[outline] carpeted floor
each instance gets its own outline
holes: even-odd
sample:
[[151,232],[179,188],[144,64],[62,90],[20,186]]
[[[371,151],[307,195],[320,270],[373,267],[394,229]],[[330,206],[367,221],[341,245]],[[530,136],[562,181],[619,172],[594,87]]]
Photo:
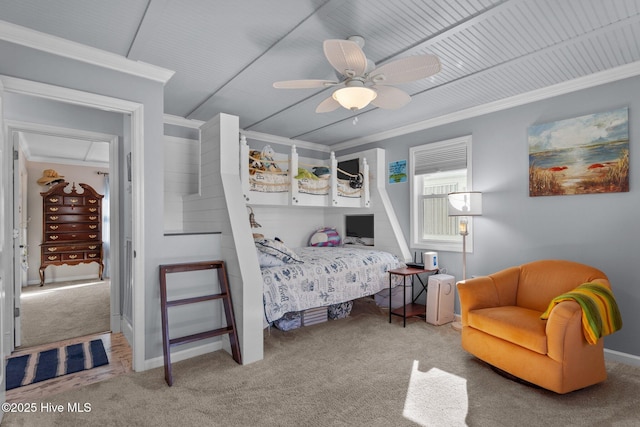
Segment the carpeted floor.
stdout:
[[110,330],[110,295],[109,280],[103,281],[63,282],[42,286],[30,286],[22,290],[21,306],[22,332],[20,349],[42,344],[56,342],[71,338],[98,333]]
[[369,299],[356,302],[351,317],[287,332],[265,331],[265,360],[244,366],[237,365],[227,353],[221,351],[173,364],[174,387],[167,387],[162,368],[123,376],[44,399],[52,404],[89,403],[92,411],[81,413],[6,413],[2,426],[87,426],[116,425],[139,426],[180,425],[187,426],[470,426],[637,426],[640,422],[640,405],[636,404],[640,391],[640,369],[608,362],[609,379],[604,383],[562,396],[507,379],[463,351],[459,345],[460,334],[448,326],[433,326],[412,318],[403,329],[399,318],[389,325],[387,315]]

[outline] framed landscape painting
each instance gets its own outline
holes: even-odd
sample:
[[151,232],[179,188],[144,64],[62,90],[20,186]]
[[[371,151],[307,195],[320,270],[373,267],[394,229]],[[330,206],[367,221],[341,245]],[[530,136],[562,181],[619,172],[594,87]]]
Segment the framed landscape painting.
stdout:
[[565,120],[531,126],[528,130],[529,158],[529,196],[538,196],[625,192],[629,192],[629,150],[628,107],[612,111],[593,114]]

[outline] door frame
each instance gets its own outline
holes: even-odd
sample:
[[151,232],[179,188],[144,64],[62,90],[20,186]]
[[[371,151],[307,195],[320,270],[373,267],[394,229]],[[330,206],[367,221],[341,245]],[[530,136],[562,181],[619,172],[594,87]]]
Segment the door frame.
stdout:
[[[125,114],[130,117],[130,128],[125,137],[129,137],[131,142],[131,168],[132,180],[131,184],[132,202],[132,242],[134,253],[145,253],[144,247],[145,235],[143,223],[144,213],[144,113],[143,104],[130,101],[52,85],[8,76],[0,75],[0,80],[6,92],[28,95],[85,107]],[[132,352],[133,370],[138,371],[144,370],[145,352],[145,284],[144,257],[133,257],[132,319]],[[12,171],[5,171],[0,178],[5,182],[10,182],[12,175]],[[6,139],[3,146],[7,147]],[[5,300],[5,310],[8,305]],[[8,282],[13,285],[13,281]]]
[[[12,352],[17,347],[21,345],[21,289],[24,284],[23,279],[27,272],[23,273],[22,262],[28,241],[26,230],[28,219],[25,219],[25,213],[23,209],[26,205],[26,193],[23,191],[25,188],[23,177],[22,159],[15,156],[15,139],[18,135],[12,133],[5,119],[6,130],[5,138],[9,140],[6,146],[11,148],[13,152],[13,198],[12,221],[14,237],[12,258],[13,260],[13,286],[9,286],[5,291],[7,300],[13,300],[14,315],[8,319],[7,332],[13,331],[12,335],[7,334],[7,342],[8,351]],[[16,315],[15,311],[20,312],[20,315]]]
[[[111,195],[109,212],[111,225],[109,239],[110,244],[109,257],[109,262],[113,271],[120,273],[120,232],[120,219],[119,210],[121,194],[118,190],[119,186],[118,136],[114,135],[48,125],[38,123],[9,120],[5,120],[7,132],[6,136],[12,141],[12,147],[14,151],[18,149],[19,142],[18,137],[19,132],[31,133],[76,139],[84,139],[109,143],[109,191]],[[121,315],[119,311],[120,303],[120,289],[121,279],[118,274],[115,281],[111,279],[110,296],[110,328],[112,332],[121,332]],[[15,302],[19,302],[21,290],[21,284],[17,276],[20,270],[18,255],[19,249],[14,247],[15,280],[13,297]],[[14,192],[21,183],[20,171],[14,167]],[[14,342],[18,345],[19,320],[14,319]],[[14,229],[21,229],[15,221],[17,215],[16,206],[14,205]],[[32,161],[47,162],[47,159],[36,159]],[[14,193],[14,202],[17,200],[17,195]],[[17,161],[14,157],[14,166]]]
[[[8,262],[8,254],[13,247],[12,237],[6,234],[10,232],[12,225],[12,221],[6,221],[8,208],[6,202],[7,196],[11,193],[10,186],[10,182],[7,178],[8,173],[3,173],[0,177],[0,354],[2,360],[2,364],[0,372],[0,402],[4,403],[6,399],[5,357],[7,354],[4,343],[5,327],[5,320],[9,318],[9,313],[5,310],[9,306],[5,297],[5,287],[14,285],[12,279],[13,273],[11,268],[12,263]],[[3,113],[4,89],[2,80],[0,80],[0,172],[9,169],[9,165],[13,166],[13,156],[7,159],[7,150],[8,144],[4,136],[5,134]],[[0,411],[0,423],[2,422],[4,413]]]

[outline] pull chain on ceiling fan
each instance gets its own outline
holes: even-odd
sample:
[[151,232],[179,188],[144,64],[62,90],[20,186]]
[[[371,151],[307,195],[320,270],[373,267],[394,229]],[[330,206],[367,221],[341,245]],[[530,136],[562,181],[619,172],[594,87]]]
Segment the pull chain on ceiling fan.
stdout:
[[351,36],[348,40],[330,39],[324,41],[323,46],[325,57],[334,69],[345,78],[340,81],[311,79],[282,81],[273,83],[274,88],[287,89],[300,89],[321,88],[334,86],[339,88],[317,106],[316,113],[323,113],[333,111],[342,106],[347,109],[354,111],[360,110],[371,103],[377,107],[385,109],[398,109],[409,103],[412,98],[404,91],[391,85],[406,83],[432,76],[440,71],[441,67],[439,59],[435,56],[430,54],[410,56],[393,61],[376,68],[372,61],[368,60],[362,50],[364,39],[360,36]]

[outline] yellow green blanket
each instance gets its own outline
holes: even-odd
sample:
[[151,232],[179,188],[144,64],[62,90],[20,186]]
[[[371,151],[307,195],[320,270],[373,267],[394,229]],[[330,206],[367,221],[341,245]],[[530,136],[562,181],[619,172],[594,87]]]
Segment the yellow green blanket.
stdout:
[[582,321],[583,331],[586,339],[589,344],[595,344],[599,338],[612,333],[622,328],[622,319],[616,302],[612,292],[606,286],[596,283],[585,283],[571,291],[554,298],[545,312],[542,314],[541,319],[548,319],[551,310],[560,302],[570,300],[575,301],[582,307]]

